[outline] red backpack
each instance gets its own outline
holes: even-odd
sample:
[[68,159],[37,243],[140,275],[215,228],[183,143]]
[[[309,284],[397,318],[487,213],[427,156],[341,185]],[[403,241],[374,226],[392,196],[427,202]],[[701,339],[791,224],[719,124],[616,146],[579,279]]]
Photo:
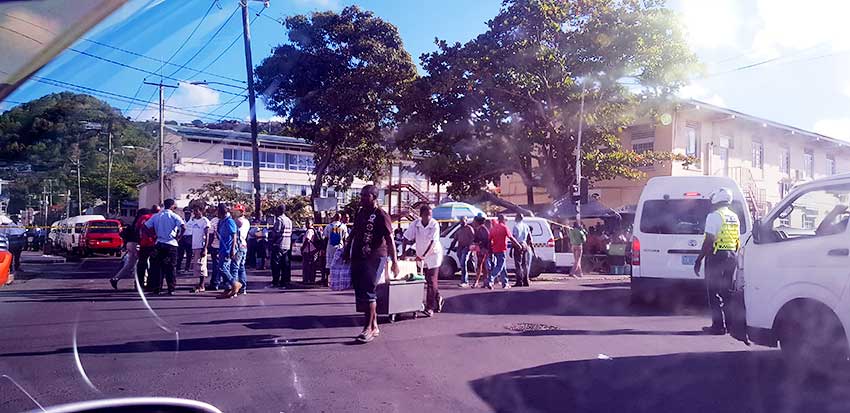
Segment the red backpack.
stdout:
[[140,239],[139,243],[140,247],[152,247],[156,245],[156,234],[154,229],[145,227],[145,223],[153,216],[153,214],[149,214],[140,218],[138,224],[137,230],[139,231]]

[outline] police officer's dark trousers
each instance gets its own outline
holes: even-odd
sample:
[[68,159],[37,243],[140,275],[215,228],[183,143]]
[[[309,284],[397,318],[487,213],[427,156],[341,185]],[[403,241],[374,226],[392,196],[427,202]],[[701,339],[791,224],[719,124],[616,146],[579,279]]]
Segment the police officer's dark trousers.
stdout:
[[714,254],[708,255],[706,259],[706,279],[708,302],[712,315],[712,327],[725,330],[726,326],[725,305],[730,302],[730,294],[733,284],[733,278],[737,263],[735,251],[718,251]]

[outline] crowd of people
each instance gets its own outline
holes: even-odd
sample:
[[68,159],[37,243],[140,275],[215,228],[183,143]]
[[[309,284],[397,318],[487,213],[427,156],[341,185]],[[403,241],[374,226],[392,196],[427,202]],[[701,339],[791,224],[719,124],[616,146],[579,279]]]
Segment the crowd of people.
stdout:
[[[120,279],[129,278],[134,279],[134,287],[150,294],[175,294],[177,274],[193,274],[198,283],[191,289],[191,293],[219,292],[219,298],[230,298],[247,293],[247,269],[265,270],[267,258],[272,278],[272,287],[283,289],[291,288],[292,281],[293,223],[282,205],[272,209],[264,221],[250,221],[245,215],[245,207],[239,203],[231,206],[223,204],[207,208],[199,204],[184,208],[182,216],[178,214],[174,200],[166,199],[161,208],[157,205],[139,210],[134,221],[122,229],[121,236],[124,241],[126,251],[121,268],[110,280],[112,287],[118,289]],[[327,286],[331,264],[325,257],[332,257],[342,248],[348,237],[347,217],[338,212],[322,231],[318,231],[307,220],[300,248],[303,265],[303,284],[319,282]]]

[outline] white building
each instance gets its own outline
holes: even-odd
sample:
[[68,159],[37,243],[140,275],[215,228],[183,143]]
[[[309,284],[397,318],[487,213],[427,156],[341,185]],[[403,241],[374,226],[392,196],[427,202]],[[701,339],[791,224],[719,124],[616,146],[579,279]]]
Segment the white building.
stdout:
[[[163,154],[165,168],[164,187],[164,198],[173,198],[181,209],[189,203],[191,190],[216,181],[231,185],[241,191],[247,193],[253,193],[251,140],[249,132],[242,132],[181,126],[167,126]],[[310,145],[298,138],[260,134],[258,138],[260,149],[260,181],[264,192],[283,190],[289,196],[310,195],[314,177],[312,173],[314,162]],[[389,176],[396,185],[400,180],[414,189],[403,191],[401,201],[404,208],[426,198],[432,203],[437,199],[438,187],[430,184],[427,178],[402,168],[400,177],[397,163]],[[159,202],[158,181],[153,181],[139,186],[139,205],[144,208]],[[333,188],[322,187],[321,197],[336,197],[341,204],[346,202],[369,182],[355,179],[351,189],[338,194]],[[398,193],[394,194],[391,201],[385,196],[389,182],[378,182],[380,189],[380,200],[386,207],[391,205],[394,212],[398,212]]]

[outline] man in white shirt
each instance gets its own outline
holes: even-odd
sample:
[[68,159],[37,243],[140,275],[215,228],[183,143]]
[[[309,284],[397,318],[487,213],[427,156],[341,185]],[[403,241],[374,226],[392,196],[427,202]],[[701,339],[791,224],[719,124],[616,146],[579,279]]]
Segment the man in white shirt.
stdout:
[[324,280],[327,281],[334,258],[337,251],[342,249],[345,242],[348,237],[348,229],[346,225],[341,222],[341,214],[337,212],[333,217],[333,221],[325,227],[323,233],[324,237],[327,241],[325,260]]
[[192,218],[187,224],[187,234],[191,236],[191,242],[193,266],[192,267],[194,275],[198,278],[199,284],[191,291],[196,292],[205,292],[204,282],[207,275],[207,240],[210,229],[210,221],[202,215],[202,206],[195,204],[192,208]]
[[405,232],[401,250],[405,251],[408,244],[412,242],[415,246],[417,262],[422,265],[426,281],[427,290],[425,308],[425,315],[431,317],[435,312],[442,312],[443,298],[439,295],[438,282],[439,270],[443,256],[443,249],[439,240],[440,234],[439,224],[432,217],[432,210],[430,205],[423,205],[420,209],[420,218],[413,222]]
[[210,220],[210,226],[207,238],[207,249],[211,261],[212,271],[208,288],[209,289],[214,291],[219,290],[221,285],[223,284],[218,262],[219,250],[220,245],[217,233],[219,219],[214,207],[211,207],[207,212],[212,214],[212,218]]

